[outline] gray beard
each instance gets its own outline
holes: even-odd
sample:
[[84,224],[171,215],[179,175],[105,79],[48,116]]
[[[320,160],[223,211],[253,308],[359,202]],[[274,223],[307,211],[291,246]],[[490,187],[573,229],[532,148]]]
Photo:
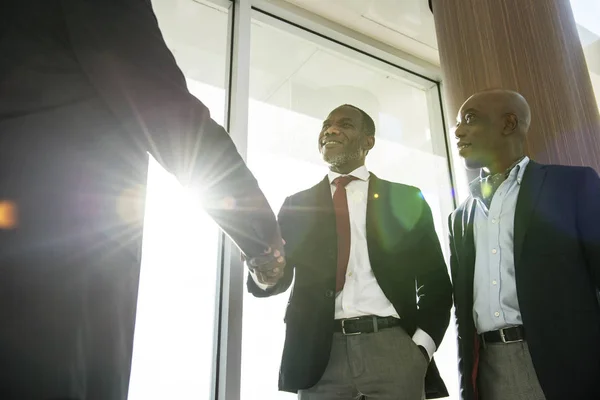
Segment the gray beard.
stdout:
[[346,164],[351,161],[359,160],[361,157],[361,153],[360,149],[356,149],[354,152],[350,153],[341,154],[337,154],[333,156],[324,156],[324,160],[329,164],[337,167],[342,166]]

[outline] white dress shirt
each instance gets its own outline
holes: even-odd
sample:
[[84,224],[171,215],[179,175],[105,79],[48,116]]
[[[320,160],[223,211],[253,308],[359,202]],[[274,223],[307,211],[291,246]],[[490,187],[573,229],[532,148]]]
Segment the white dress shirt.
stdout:
[[[335,319],[341,319],[372,315],[383,317],[390,317],[401,318],[378,284],[371,267],[368,251],[366,232],[366,221],[367,203],[370,174],[364,165],[348,174],[357,178],[346,186],[349,212],[351,241],[349,259],[344,287],[337,295],[335,301]],[[424,331],[418,328],[412,338],[415,343],[424,347],[431,358],[436,350],[435,341]],[[328,175],[331,188],[332,198],[336,188],[332,181],[343,174],[330,171]],[[258,286],[264,290],[267,286],[259,283],[255,274],[251,274]]]
[[[344,287],[337,295],[335,301],[335,319],[342,319],[370,315],[385,317],[390,316],[399,318],[397,311],[381,290],[371,268],[367,245],[366,228],[366,218],[367,202],[370,174],[364,165],[349,174],[359,179],[352,181],[346,186],[350,224],[350,252]],[[330,171],[328,175],[332,196],[337,188],[332,182],[343,174]]]

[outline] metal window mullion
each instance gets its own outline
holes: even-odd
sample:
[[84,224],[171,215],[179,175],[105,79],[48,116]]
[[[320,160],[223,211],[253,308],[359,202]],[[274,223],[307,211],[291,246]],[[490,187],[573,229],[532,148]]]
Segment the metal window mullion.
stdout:
[[[242,323],[244,270],[237,247],[225,235],[221,235],[221,265],[219,285],[218,327],[215,340],[216,346],[213,399],[220,400],[239,400],[241,384]],[[226,97],[226,127],[243,159],[247,158],[249,95],[251,8],[250,0],[233,0],[229,15],[229,50],[227,56],[228,77]]]
[[[449,147],[449,137],[441,95],[441,84],[436,84],[425,90],[426,94],[431,138],[433,153],[446,159],[448,186],[450,189],[450,199],[443,195],[440,196],[438,205],[442,212],[442,218],[451,213],[453,209],[457,207],[457,200],[454,194],[456,190],[453,162],[453,156]],[[450,256],[446,250],[449,248],[448,237],[449,232],[447,223],[442,223],[441,227],[443,234],[440,239],[446,256]]]
[[[453,162],[453,156],[450,150],[450,138],[444,111],[441,93],[441,84],[436,84],[426,90],[426,94],[429,118],[430,132],[431,136],[433,153],[439,156],[445,157],[447,161],[449,183],[453,193],[455,192],[456,184],[455,180]],[[455,195],[452,199],[453,208],[457,207]]]

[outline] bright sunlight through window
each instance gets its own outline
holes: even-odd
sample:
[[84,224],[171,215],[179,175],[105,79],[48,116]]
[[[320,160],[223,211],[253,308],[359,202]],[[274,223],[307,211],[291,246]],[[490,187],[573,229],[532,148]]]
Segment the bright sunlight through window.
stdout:
[[[143,248],[131,378],[128,400],[208,399],[211,393],[216,300],[217,296],[217,268],[219,230],[215,223],[191,198],[183,187],[153,159],[150,159]],[[210,109],[214,119],[222,124],[224,101],[224,90],[193,81],[187,81],[190,91],[197,94]]]

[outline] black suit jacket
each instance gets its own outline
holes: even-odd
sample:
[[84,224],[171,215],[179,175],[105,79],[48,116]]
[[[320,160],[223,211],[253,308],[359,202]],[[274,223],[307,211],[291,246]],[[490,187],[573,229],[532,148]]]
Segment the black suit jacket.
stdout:
[[[314,386],[320,379],[328,363],[333,333],[337,254],[336,224],[329,181],[327,176],[323,181],[311,188],[286,198],[279,214],[279,221],[286,244],[288,262],[283,279],[275,287],[262,291],[249,276],[247,284],[249,291],[257,297],[266,297],[287,291],[295,274],[294,285],[285,315],[286,335],[279,380],[280,390],[294,392]],[[439,347],[449,322],[451,303],[451,286],[429,207],[417,188],[382,180],[371,174],[367,207],[366,225],[369,257],[374,274],[382,290],[401,316],[406,330],[411,336],[418,327],[428,333]],[[426,377],[426,390],[429,398],[447,396],[447,391],[433,361]],[[420,297],[418,308],[416,286]]]
[[[524,326],[535,370],[547,399],[551,400],[600,398],[600,310],[596,295],[600,282],[600,181],[596,173],[590,168],[543,165],[530,161],[525,171],[517,202],[514,224],[514,255],[517,292]],[[475,254],[473,233],[474,201],[470,198],[450,216],[451,248],[451,265],[458,332],[459,367],[462,399],[468,400],[475,399],[476,381],[475,361],[478,355],[478,346],[473,317],[473,289]]]
[[[18,206],[19,223],[16,229],[0,230],[0,316],[2,326],[12,329],[0,329],[0,370],[15,373],[0,379],[0,391],[10,381],[20,388],[30,387],[36,393],[14,395],[18,398],[84,397],[87,390],[92,398],[115,399],[126,398],[137,292],[148,152],[181,181],[201,190],[208,211],[249,257],[260,254],[278,230],[275,216],[225,130],[211,119],[207,108],[188,91],[184,77],[164,42],[149,0],[2,0],[0,4],[0,201],[9,200]],[[89,344],[90,332],[97,332],[103,345]],[[81,264],[79,269],[68,265],[76,261]],[[99,266],[91,268],[95,260],[102,260]],[[91,383],[100,380],[101,389]],[[37,331],[36,337],[25,335]]]

